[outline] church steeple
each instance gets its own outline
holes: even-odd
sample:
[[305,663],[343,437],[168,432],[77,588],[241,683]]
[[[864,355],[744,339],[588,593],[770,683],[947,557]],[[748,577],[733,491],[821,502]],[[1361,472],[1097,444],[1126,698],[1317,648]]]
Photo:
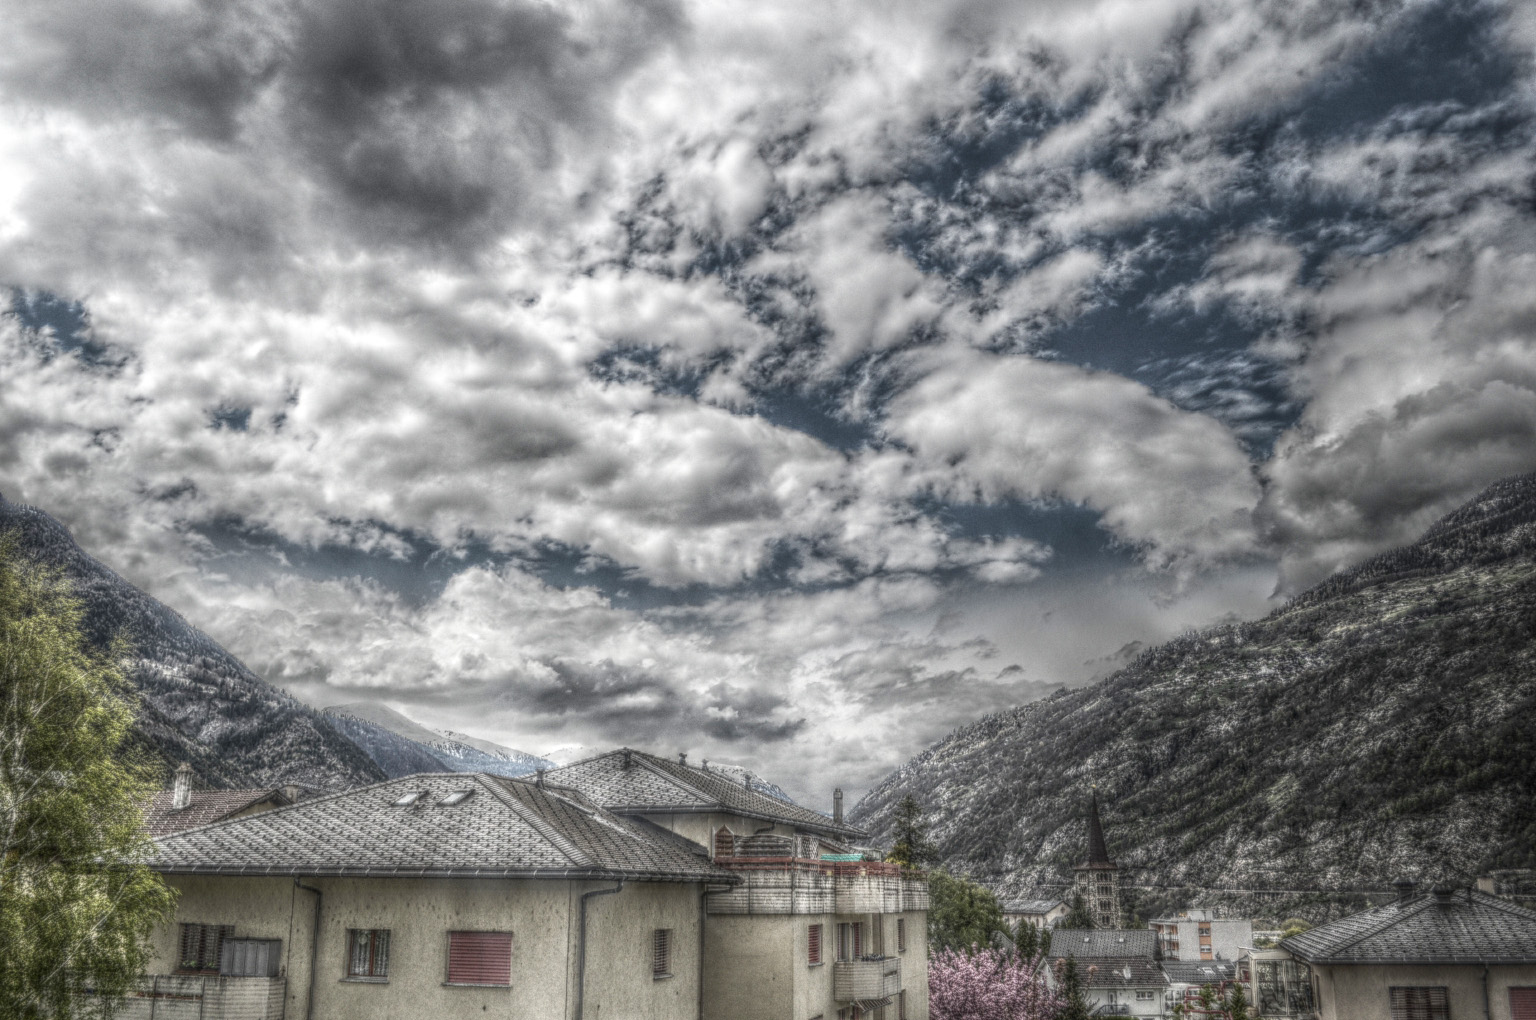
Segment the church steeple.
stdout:
[[1094,926],[1101,928],[1117,928],[1121,924],[1118,868],[1109,856],[1100,815],[1096,787],[1092,789],[1089,808],[1087,860],[1074,869],[1074,892],[1083,898],[1084,904],[1092,915]]
[[1109,865],[1113,863],[1108,855],[1100,817],[1095,786],[1092,792],[1090,806],[1088,842],[1088,864]]

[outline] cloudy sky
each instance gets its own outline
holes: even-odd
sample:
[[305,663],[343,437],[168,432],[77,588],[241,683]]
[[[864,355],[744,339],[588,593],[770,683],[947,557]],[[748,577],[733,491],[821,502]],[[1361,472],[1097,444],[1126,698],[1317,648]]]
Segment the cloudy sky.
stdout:
[[838,779],[854,793],[958,723],[1108,670],[1142,643],[1231,616],[1251,617],[1336,568],[1403,541],[1490,481],[1536,465],[1536,7],[1518,0],[974,0],[966,3],[734,0],[0,0],[0,288],[0,493],[50,510],[96,555],[203,627],[266,678],[317,706],[364,699],[529,750],[622,743],[751,763],[813,803]]

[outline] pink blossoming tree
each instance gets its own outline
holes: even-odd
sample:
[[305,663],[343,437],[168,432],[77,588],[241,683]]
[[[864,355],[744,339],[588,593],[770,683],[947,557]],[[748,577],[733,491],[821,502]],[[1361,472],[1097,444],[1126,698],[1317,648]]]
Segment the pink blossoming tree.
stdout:
[[929,959],[929,999],[931,1020],[1052,1020],[1061,1005],[1060,999],[1048,992],[1036,972],[1034,964],[1015,953],[994,949],[974,949],[969,952],[938,950]]

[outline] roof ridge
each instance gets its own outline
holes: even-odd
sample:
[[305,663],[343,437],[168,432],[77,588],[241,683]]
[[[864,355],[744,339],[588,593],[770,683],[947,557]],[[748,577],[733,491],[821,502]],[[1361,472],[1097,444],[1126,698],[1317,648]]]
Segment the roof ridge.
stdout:
[[362,786],[350,788],[280,806],[259,815],[219,819],[201,825],[175,831],[151,838],[156,840],[183,836],[190,833],[200,832],[212,828],[246,821],[251,818],[258,817],[264,818],[301,808],[307,808],[325,803],[343,797],[410,779],[416,779],[429,776],[439,776],[462,775],[462,773],[443,772],[445,773],[419,773],[393,779],[387,779]]
[[492,794],[553,845],[574,864],[590,867],[601,867],[605,870],[610,870],[584,854],[547,821],[540,817],[512,793],[511,789],[503,786],[503,782],[521,782],[524,787],[535,788],[529,783],[510,777],[493,776],[489,773],[470,773],[493,793]]
[[[1421,913],[1434,902],[1433,896],[1429,895],[1410,905],[1386,904],[1377,909],[1385,911],[1392,907],[1403,906],[1402,910],[1394,916],[1385,916],[1379,922],[1371,924],[1358,934],[1328,948],[1328,953],[1337,954],[1366,940],[1409,918]],[[1302,932],[1301,938],[1310,933]]]
[[1473,902],[1480,902],[1486,905],[1529,920],[1536,920],[1536,911],[1494,894],[1490,894],[1474,888],[1469,890],[1472,894]]
[[689,792],[722,807],[730,807],[723,803],[721,799],[691,784],[684,779],[676,776],[658,766],[657,762],[663,760],[644,752],[634,752],[640,755],[639,763],[653,773],[681,786]]

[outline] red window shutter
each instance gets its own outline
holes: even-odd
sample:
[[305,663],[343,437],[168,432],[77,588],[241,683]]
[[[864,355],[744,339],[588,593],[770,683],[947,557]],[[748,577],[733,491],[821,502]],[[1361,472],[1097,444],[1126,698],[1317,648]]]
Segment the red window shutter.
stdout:
[[862,936],[863,922],[852,923],[853,959],[861,959],[863,955],[862,940]]
[[907,949],[905,923],[905,918],[897,918],[897,947],[899,952],[903,952]]
[[1536,987],[1509,988],[1509,999],[1511,1020],[1536,1020]]
[[822,960],[822,928],[820,924],[810,925],[808,932],[808,963],[812,965],[820,964]]
[[510,985],[512,938],[511,933],[481,932],[449,932],[449,945],[448,982],[454,984]]

